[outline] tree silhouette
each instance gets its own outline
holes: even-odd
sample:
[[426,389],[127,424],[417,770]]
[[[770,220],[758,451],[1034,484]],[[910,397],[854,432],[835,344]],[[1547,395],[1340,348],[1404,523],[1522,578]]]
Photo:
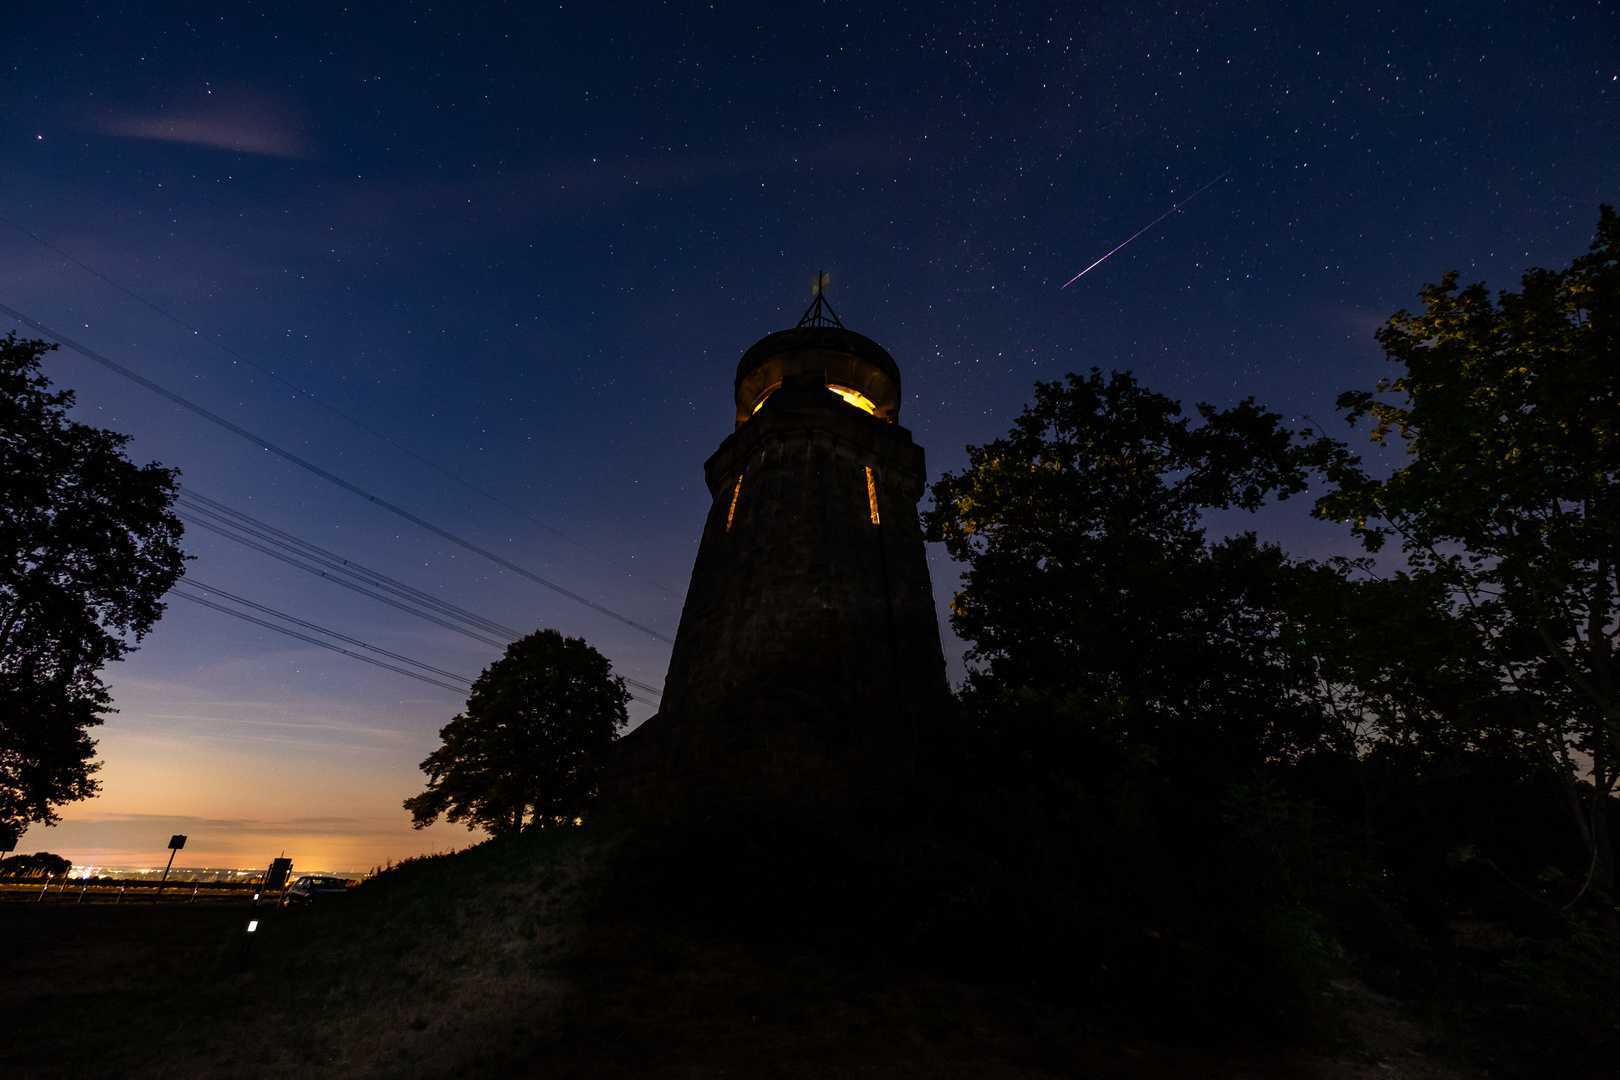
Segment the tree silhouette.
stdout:
[[163,613],[162,596],[183,573],[182,525],[169,509],[176,495],[177,471],[152,464],[137,467],[121,453],[129,437],[68,420],[74,396],[70,391],[51,392],[49,380],[39,372],[40,357],[57,346],[9,334],[0,344],[0,825],[18,832],[30,822],[54,823],[58,806],[96,793],[94,747],[87,730],[100,723],[111,699],[97,672],[132,649]]
[[419,830],[441,817],[498,833],[568,821],[583,813],[595,793],[602,768],[619,730],[627,723],[626,704],[630,697],[622,678],[612,675],[610,662],[582,640],[549,630],[539,630],[509,645],[503,658],[485,669],[474,685],[465,710],[439,732],[443,745],[420,764],[430,780],[426,791],[403,802]]
[[1284,656],[1272,646],[1292,566],[1282,551],[1247,534],[1213,545],[1206,540],[1201,516],[1209,509],[1257,509],[1269,496],[1286,496],[1304,487],[1305,473],[1291,434],[1275,415],[1246,400],[1224,411],[1201,403],[1196,425],[1174,400],[1141,387],[1129,373],[1095,371],[1036,386],[1035,399],[1005,438],[968,450],[969,468],[936,481],[926,527],[968,571],[952,605],[951,626],[972,644],[970,690],[1015,693],[1025,688],[1125,702],[1131,717],[1126,734],[1207,777],[1240,769],[1291,742],[1297,717]]
[[1620,223],[1611,207],[1603,206],[1591,250],[1562,271],[1529,270],[1518,292],[1500,291],[1495,301],[1482,283],[1459,288],[1456,271],[1422,290],[1423,312],[1397,312],[1377,336],[1388,358],[1401,366],[1400,374],[1338,399],[1351,421],[1372,418],[1371,440],[1382,446],[1395,437],[1407,451],[1403,465],[1382,481],[1371,476],[1354,455],[1327,440],[1320,444],[1334,490],[1315,504],[1317,517],[1350,522],[1369,550],[1377,551],[1393,536],[1414,569],[1443,583],[1492,656],[1499,684],[1515,708],[1506,722],[1525,750],[1560,778],[1594,866],[1612,881],[1616,871],[1607,807],[1620,776],[1620,370]]
[[71,869],[71,861],[67,858],[46,852],[38,852],[31,855],[24,854],[7,858],[0,862],[0,872],[10,877],[27,876],[43,876],[48,878],[63,874]]

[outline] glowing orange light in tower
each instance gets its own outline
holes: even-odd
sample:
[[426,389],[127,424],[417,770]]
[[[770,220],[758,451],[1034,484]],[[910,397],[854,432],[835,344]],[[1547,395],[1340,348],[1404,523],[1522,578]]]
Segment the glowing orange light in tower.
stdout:
[[828,388],[844,400],[869,414],[875,414],[876,406],[867,396],[855,390],[840,385],[828,383]]

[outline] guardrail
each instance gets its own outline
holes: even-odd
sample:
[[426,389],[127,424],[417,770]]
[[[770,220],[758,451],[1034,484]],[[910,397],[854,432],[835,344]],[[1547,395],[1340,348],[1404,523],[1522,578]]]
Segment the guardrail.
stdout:
[[174,905],[191,903],[210,904],[250,902],[257,887],[256,883],[168,881],[159,899],[159,882],[150,880],[68,879],[19,878],[0,880],[0,902],[104,904],[133,903]]

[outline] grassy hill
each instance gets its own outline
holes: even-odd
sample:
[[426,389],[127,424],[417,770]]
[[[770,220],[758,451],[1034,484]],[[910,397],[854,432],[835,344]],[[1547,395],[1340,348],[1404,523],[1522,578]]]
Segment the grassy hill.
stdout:
[[1453,1076],[1414,1051],[1423,1031],[1391,1004],[1348,983],[1333,991],[1305,1045],[1155,1028],[1152,1017],[1123,1018],[1094,999],[1019,980],[977,964],[935,963],[896,939],[892,912],[870,921],[837,908],[850,880],[828,882],[816,855],[796,847],[764,870],[732,845],[689,851],[669,834],[600,823],[493,840],[459,853],[412,860],[374,878],[329,907],[267,911],[242,963],[246,908],[0,906],[0,1004],[11,1032],[0,1047],[0,1070],[10,1077],[472,1077],[497,1076],[592,1077],[1322,1077]]

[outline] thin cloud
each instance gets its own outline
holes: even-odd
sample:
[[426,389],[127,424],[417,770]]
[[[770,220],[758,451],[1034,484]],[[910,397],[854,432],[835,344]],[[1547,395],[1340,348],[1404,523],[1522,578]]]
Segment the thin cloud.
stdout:
[[294,125],[286,118],[266,109],[234,110],[227,108],[211,108],[197,113],[167,112],[145,116],[128,115],[105,118],[95,125],[100,132],[114,136],[165,141],[212,147],[234,152],[293,158],[310,157],[310,148]]
[[[282,836],[290,833],[348,835],[391,830],[392,819],[333,816],[298,817],[285,819],[214,818],[191,815],[124,813],[97,814],[90,812],[68,818],[51,828],[60,834],[86,830],[118,833],[135,832],[155,836],[159,833],[185,832],[190,835],[217,833]],[[43,838],[44,832],[36,830],[35,834]]]

